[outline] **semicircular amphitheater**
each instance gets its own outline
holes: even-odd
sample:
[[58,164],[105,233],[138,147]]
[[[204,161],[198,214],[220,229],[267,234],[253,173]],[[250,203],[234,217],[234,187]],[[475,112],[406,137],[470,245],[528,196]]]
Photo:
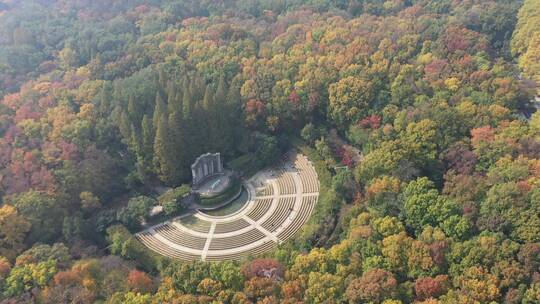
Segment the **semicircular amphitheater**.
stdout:
[[315,169],[309,160],[303,154],[292,154],[281,162],[278,167],[261,171],[243,183],[248,195],[248,201],[241,209],[225,216],[213,216],[198,210],[193,213],[173,219],[151,227],[137,234],[137,238],[150,249],[160,254],[171,258],[190,261],[199,259],[205,261],[238,260],[244,257],[257,255],[271,250],[281,243],[294,236],[308,220],[313,211],[319,195],[319,183]]

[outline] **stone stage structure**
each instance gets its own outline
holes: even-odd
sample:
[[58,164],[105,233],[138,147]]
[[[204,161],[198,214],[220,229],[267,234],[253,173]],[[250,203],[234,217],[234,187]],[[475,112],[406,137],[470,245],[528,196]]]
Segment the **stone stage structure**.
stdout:
[[196,189],[212,177],[216,175],[224,173],[223,165],[221,161],[220,153],[206,153],[199,156],[191,166],[193,180],[192,181],[193,188]]

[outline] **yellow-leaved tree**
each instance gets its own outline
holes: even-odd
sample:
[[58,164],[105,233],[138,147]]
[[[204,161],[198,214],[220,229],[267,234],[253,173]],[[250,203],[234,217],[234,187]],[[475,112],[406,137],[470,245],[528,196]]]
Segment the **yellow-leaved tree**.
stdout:
[[13,260],[24,248],[24,240],[26,235],[31,228],[31,224],[25,219],[19,215],[15,207],[6,204],[0,208],[0,255]]
[[[519,57],[519,65],[525,76],[533,80],[538,84],[540,84],[540,0],[525,0],[523,5],[520,10],[518,16],[518,21],[513,35],[511,48],[513,55]],[[537,94],[540,95],[540,86]]]

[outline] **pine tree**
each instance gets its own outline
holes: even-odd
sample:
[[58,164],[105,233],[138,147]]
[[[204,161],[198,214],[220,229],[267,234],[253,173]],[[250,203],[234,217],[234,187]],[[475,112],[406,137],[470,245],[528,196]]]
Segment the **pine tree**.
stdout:
[[198,147],[195,138],[197,129],[193,127],[197,126],[194,122],[193,115],[194,102],[191,94],[192,90],[190,86],[190,82],[187,76],[183,78],[182,85],[182,139],[179,145],[178,149],[182,149],[183,153],[183,157],[186,168],[189,168],[189,163],[194,160],[195,155],[198,151]]
[[227,103],[231,105],[240,105],[241,99],[240,89],[238,85],[235,85],[234,83],[230,85],[227,95]]
[[170,132],[173,137],[172,140],[176,142],[177,139],[182,138],[184,132],[183,131],[182,132],[184,123],[183,122],[182,113],[177,111],[175,111],[170,114],[169,118],[169,122]]
[[159,86],[159,87],[164,88],[166,87],[168,78],[166,74],[166,73],[162,67],[160,67],[158,71],[158,75],[157,79]]
[[105,83],[102,88],[100,96],[100,100],[98,110],[99,108],[99,114],[105,115],[104,114],[109,112],[110,110],[110,105],[112,98],[109,86]]
[[156,97],[155,106],[152,123],[156,129],[158,126],[158,121],[162,115],[164,115],[166,112],[166,106],[162,99],[160,94],[158,93],[157,92]]
[[176,84],[174,81],[170,81],[167,86],[167,106],[169,113],[172,113],[173,111],[172,107],[173,108],[175,104],[175,102],[177,91]]
[[244,121],[242,108],[241,103],[240,87],[232,83],[228,89],[226,106],[227,110],[227,120],[229,124],[229,128],[230,140],[229,145],[233,151],[238,145],[240,145],[239,141],[243,138],[243,128],[244,124],[242,122]]
[[206,85],[204,80],[200,75],[196,75],[192,78],[192,82],[191,86],[192,90],[192,95],[195,100],[202,100],[205,92]]
[[152,122],[146,114],[143,117],[141,125],[142,135],[142,141],[143,153],[145,157],[150,157],[151,160],[154,138],[154,131],[153,127]]
[[191,118],[192,111],[193,105],[193,99],[191,94],[191,90],[189,86],[189,82],[186,77],[186,80],[184,81],[183,92],[182,101],[183,107],[183,111],[184,119],[186,120],[190,120]]
[[132,123],[130,127],[131,133],[131,137],[129,145],[131,150],[135,152],[137,156],[141,156],[143,152],[142,148],[142,140],[140,135],[133,124]]
[[154,111],[154,116],[152,119],[156,131],[154,139],[154,161],[155,171],[159,176],[161,180],[168,184],[172,185],[176,183],[180,180],[174,157],[175,157],[174,153],[175,147],[172,141],[172,136],[169,125],[169,118],[167,112],[167,108],[159,92],[156,96],[156,107]]
[[126,112],[122,110],[120,113],[119,121],[118,122],[118,126],[121,134],[123,138],[124,143],[128,144],[131,140],[131,123]]
[[124,96],[123,88],[120,82],[115,82],[113,83],[112,96],[112,100],[118,101],[123,99],[125,95]]
[[221,73],[216,91],[215,98],[217,104],[220,105],[225,104],[225,103],[227,99],[227,87],[224,74],[222,73]]
[[157,122],[157,128],[156,135],[154,141],[154,164],[156,172],[162,181],[168,184],[173,184],[175,181],[174,171],[174,167],[171,161],[173,152],[170,142],[169,130],[168,125],[168,120],[166,115],[161,115]]
[[171,137],[171,141],[174,146],[176,154],[177,161],[179,174],[183,176],[183,168],[185,164],[186,152],[187,145],[185,143],[185,139],[186,133],[182,110],[182,104],[178,100],[174,100],[173,104],[170,108],[171,111],[169,117],[169,125]]
[[225,155],[232,155],[232,146],[234,142],[234,138],[232,138],[232,125],[236,122],[229,120],[230,113],[227,101],[227,87],[224,75],[221,74],[214,99],[214,105],[210,111],[214,113],[216,124],[216,134],[215,141],[216,149]]
[[200,114],[203,118],[206,124],[206,128],[200,131],[205,135],[201,135],[207,138],[207,145],[205,148],[209,151],[214,151],[218,150],[217,143],[219,139],[218,138],[220,135],[218,131],[217,110],[215,106],[215,102],[211,86],[207,86],[205,92],[202,104],[202,108]]
[[214,104],[214,97],[212,91],[211,86],[208,85],[206,88],[203,100],[203,108],[205,111],[209,111],[212,107]]
[[136,101],[132,94],[129,98],[128,101],[128,107],[127,107],[129,119],[133,122],[139,122],[141,119],[141,112],[139,106]]
[[168,112],[171,114],[175,112],[182,113],[183,111],[183,94],[181,90],[179,89],[177,85],[176,85],[169,87],[168,103],[167,108],[168,106]]
[[152,171],[152,161],[154,157],[153,153],[154,137],[154,130],[150,119],[146,113],[143,117],[141,125],[141,151],[137,157],[137,173],[141,181],[145,181],[147,177]]

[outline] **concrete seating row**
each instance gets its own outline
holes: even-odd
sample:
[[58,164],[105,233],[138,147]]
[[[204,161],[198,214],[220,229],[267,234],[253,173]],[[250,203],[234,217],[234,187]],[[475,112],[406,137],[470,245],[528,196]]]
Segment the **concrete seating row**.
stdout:
[[136,235],[137,239],[146,246],[153,251],[164,256],[170,257],[170,258],[188,261],[199,260],[201,255],[196,255],[175,249],[162,242],[156,238],[149,232],[143,232]]
[[273,188],[271,184],[267,185],[258,193],[258,196],[269,196],[273,195]]
[[291,213],[293,209],[294,205],[295,197],[286,197],[284,198],[280,198],[278,202],[277,201],[278,206],[269,218],[268,218],[260,225],[269,231],[274,232],[284,223]]
[[267,198],[265,199],[256,199],[254,203],[255,203],[255,206],[251,209],[247,215],[250,218],[255,221],[257,221],[260,219],[267,213],[271,206],[273,199],[274,198]]
[[154,230],[166,239],[173,243],[181,245],[185,247],[201,250],[203,249],[207,238],[202,238],[191,235],[184,232],[174,226],[170,224],[166,224],[154,228]]
[[302,226],[307,222],[315,206],[318,197],[315,195],[313,196],[303,197],[301,206],[296,216],[292,222],[282,231],[277,235],[280,240],[284,241],[294,236],[294,234],[300,230]]
[[288,172],[284,170],[280,170],[280,172],[279,172],[276,180],[278,185],[280,195],[281,194],[292,194],[296,193],[296,189],[293,177],[292,177],[291,173]]
[[295,161],[295,165],[298,169],[299,174],[302,184],[304,193],[314,193],[319,191],[319,184],[316,172],[312,165],[310,164],[308,160],[304,157],[299,156]]
[[276,243],[272,241],[267,241],[267,242],[243,252],[236,253],[230,254],[222,254],[216,255],[209,251],[206,257],[206,261],[214,261],[235,260],[239,260],[251,256],[256,256],[262,254],[271,250],[276,247]]
[[220,250],[231,249],[244,246],[252,243],[265,237],[263,233],[257,229],[252,229],[248,231],[239,235],[232,236],[223,238],[219,238],[213,237],[210,243],[209,250]]
[[211,222],[200,219],[197,218],[192,215],[179,219],[175,220],[182,225],[188,228],[197,232],[206,233],[210,230],[211,224]]
[[243,229],[244,228],[249,226],[250,224],[246,221],[242,219],[238,219],[230,222],[217,223],[214,232],[214,234],[219,234],[226,233]]

